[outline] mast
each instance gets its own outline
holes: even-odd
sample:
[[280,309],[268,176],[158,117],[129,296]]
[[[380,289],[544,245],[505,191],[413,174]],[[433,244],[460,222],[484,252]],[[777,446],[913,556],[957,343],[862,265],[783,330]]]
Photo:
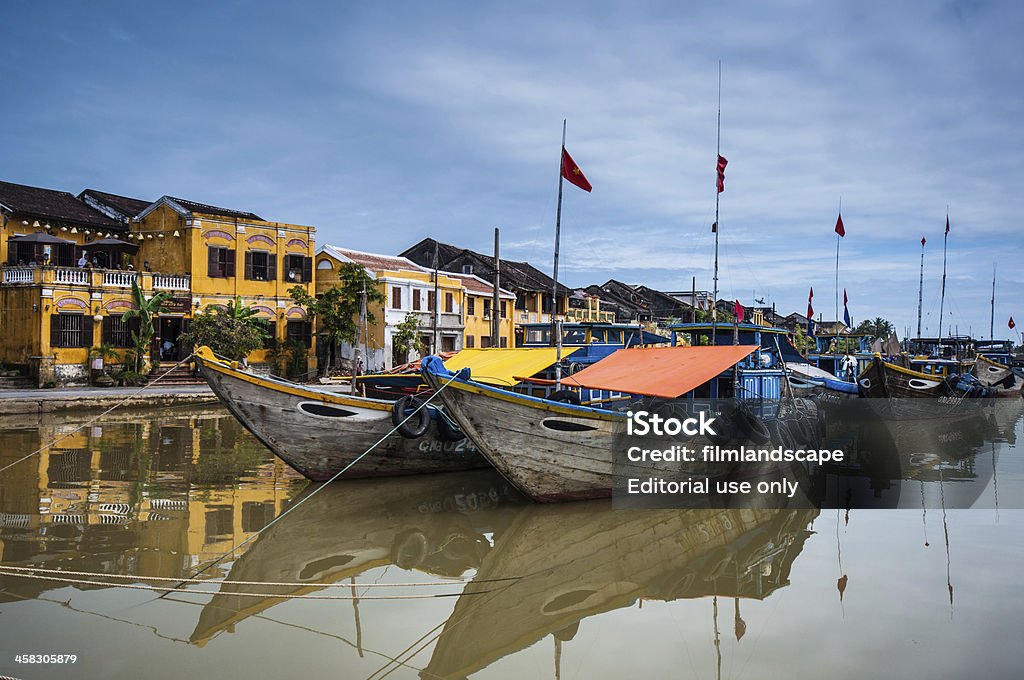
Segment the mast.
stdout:
[[363,333],[366,315],[366,289],[364,280],[361,295],[359,325],[353,355],[352,377],[350,385],[350,394],[356,394],[356,379],[358,374],[361,355],[359,340]]
[[[719,274],[719,214],[720,192],[716,185],[716,199],[714,231],[715,235],[714,252],[714,277],[712,305],[711,311],[712,317],[712,330],[711,345],[717,344],[717,301]],[[716,158],[716,174],[718,161],[721,156],[720,152],[721,110],[721,84],[722,74],[721,61],[719,61],[718,100]]]
[[561,327],[557,319],[558,271],[560,236],[560,224],[563,190],[563,159],[565,152],[566,120],[563,118],[563,126],[561,148],[559,158],[559,175],[555,239],[553,269],[553,283],[552,296],[553,300],[551,320],[553,333],[555,337],[556,356],[555,369],[555,390],[561,389],[561,369],[562,347]]
[[939,349],[941,355],[941,349],[942,327],[944,308],[944,299],[946,283],[946,258],[948,235],[950,229],[949,224],[948,207],[947,205],[946,224],[944,236],[943,261],[943,268],[941,284],[940,312],[938,331]]
[[990,332],[990,341],[994,340],[994,303],[995,299],[996,277],[996,263],[993,263],[992,295],[991,300]]
[[837,252],[836,256],[835,279],[835,335],[834,339],[835,345],[835,356],[837,357],[839,353],[839,327],[838,304],[838,278],[839,268],[840,246],[841,240],[843,236],[839,229],[839,224],[841,221],[841,208],[842,198],[840,195],[839,200],[839,222],[836,229]]
[[922,236],[921,243],[920,274],[919,289],[919,299],[917,319],[917,337],[920,339],[922,331],[921,325],[922,325],[923,288],[923,276],[924,254],[926,239]]
[[494,227],[494,251],[493,255],[494,263],[494,271],[491,326],[492,347],[500,347],[500,313],[499,309],[500,301],[500,269],[499,246],[499,227]]

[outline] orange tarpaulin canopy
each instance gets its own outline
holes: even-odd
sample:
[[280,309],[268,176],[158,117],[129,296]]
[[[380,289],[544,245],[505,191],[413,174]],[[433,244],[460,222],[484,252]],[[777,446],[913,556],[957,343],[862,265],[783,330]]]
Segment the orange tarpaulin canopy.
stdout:
[[621,349],[596,363],[562,380],[564,385],[606,390],[653,397],[676,398],[707,382],[733,366],[758,349],[757,345],[721,346],[637,348]]

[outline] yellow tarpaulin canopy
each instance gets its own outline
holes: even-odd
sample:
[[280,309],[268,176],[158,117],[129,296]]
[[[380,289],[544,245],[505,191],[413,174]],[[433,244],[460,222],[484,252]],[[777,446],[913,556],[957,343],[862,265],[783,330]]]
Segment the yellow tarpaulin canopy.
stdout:
[[[556,348],[489,348],[485,349],[463,349],[454,356],[444,362],[446,367],[454,372],[467,367],[471,370],[471,379],[483,383],[498,386],[512,386],[522,382],[515,376],[532,376],[554,364],[556,360]],[[579,349],[575,348],[563,348],[562,356],[567,357]]]

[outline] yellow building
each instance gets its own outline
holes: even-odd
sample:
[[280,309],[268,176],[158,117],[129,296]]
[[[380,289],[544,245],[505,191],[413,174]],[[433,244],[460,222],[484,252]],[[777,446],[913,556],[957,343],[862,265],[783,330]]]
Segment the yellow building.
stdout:
[[498,342],[492,341],[492,328],[493,284],[477,276],[470,274],[459,274],[446,272],[445,275],[461,281],[465,290],[464,321],[465,326],[463,344],[464,348],[514,347],[515,332],[514,311],[516,295],[504,289],[500,289],[500,317]]
[[[465,287],[460,279],[443,272],[438,275],[435,294],[434,272],[401,257],[370,253],[328,245],[319,248],[316,256],[317,292],[321,293],[337,282],[337,269],[340,264],[352,262],[361,265],[377,282],[378,290],[385,296],[385,302],[370,305],[368,311],[374,315],[376,323],[367,325],[364,337],[359,343],[362,368],[366,371],[386,370],[420,357],[420,352],[402,353],[393,341],[397,328],[411,313],[420,324],[420,341],[426,352],[443,351],[459,351],[462,347],[465,324],[463,318]],[[340,356],[351,362],[355,349],[344,343],[340,349]],[[436,340],[434,330],[435,306],[437,323]]]
[[[18,366],[38,384],[81,384],[89,381],[90,349],[105,343],[117,349],[119,363],[132,345],[131,335],[136,326],[123,320],[123,313],[135,307],[130,291],[136,282],[147,296],[162,290],[172,295],[159,316],[151,355],[172,365],[192,351],[177,341],[195,313],[241,296],[243,303],[255,307],[275,341],[295,340],[305,345],[314,357],[311,325],[287,291],[296,284],[313,291],[314,228],[266,221],[256,215],[165,196],[154,203],[86,189],[77,197],[65,192],[0,182],[0,212],[3,218],[0,236],[0,276],[0,363]],[[251,364],[266,361],[265,349],[250,355]]]

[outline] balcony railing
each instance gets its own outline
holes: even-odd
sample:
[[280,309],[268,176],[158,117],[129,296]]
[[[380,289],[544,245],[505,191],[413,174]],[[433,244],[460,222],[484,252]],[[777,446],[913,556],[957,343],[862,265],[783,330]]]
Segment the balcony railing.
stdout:
[[81,285],[90,285],[90,271],[85,269],[73,268],[56,268],[54,271],[54,283],[62,284]]
[[104,271],[104,276],[103,285],[106,286],[128,288],[137,280],[137,274],[133,272],[113,271]]
[[153,288],[159,290],[186,291],[190,290],[190,277],[186,275],[175,275],[153,274]]
[[30,284],[34,282],[34,268],[17,267],[19,268],[3,268],[2,284]]

